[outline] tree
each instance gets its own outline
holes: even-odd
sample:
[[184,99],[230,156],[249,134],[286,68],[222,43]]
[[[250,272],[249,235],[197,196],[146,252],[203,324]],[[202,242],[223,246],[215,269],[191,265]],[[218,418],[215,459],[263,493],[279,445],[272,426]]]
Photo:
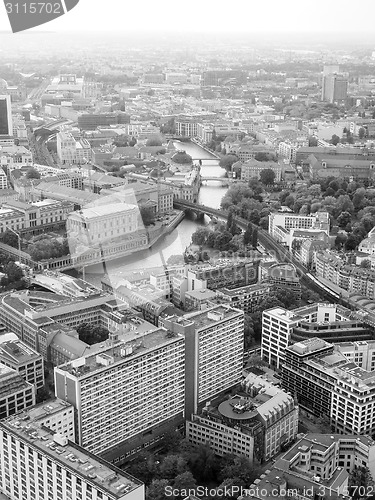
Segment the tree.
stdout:
[[96,326],[86,322],[80,324],[77,328],[77,332],[79,336],[79,339],[88,344],[93,345],[107,340],[109,333],[106,328],[100,326]]
[[[177,490],[182,492],[182,490],[186,491],[193,490],[196,488],[196,482],[194,477],[190,471],[186,471],[186,472],[181,473],[176,476],[173,482],[173,488]],[[181,495],[177,498],[185,498],[185,495]]]
[[366,131],[365,130],[363,127],[361,127],[358,132],[358,136],[361,141],[365,136]]
[[234,219],[233,210],[229,210],[229,211],[226,224],[226,229],[229,231],[233,223]]
[[134,136],[130,139],[129,144],[129,146],[133,147],[137,144],[137,140]]
[[183,439],[183,437],[180,432],[174,429],[169,429],[164,435],[162,442],[163,450],[165,452],[174,452],[179,451],[180,444]]
[[220,159],[219,164],[219,165],[227,170],[230,170],[233,164],[238,161],[238,157],[232,154],[227,154]]
[[10,261],[2,268],[6,276],[1,278],[0,285],[4,287],[11,285],[15,288],[20,288],[25,285],[23,277],[23,272],[21,268],[17,265],[14,262]]
[[244,349],[245,351],[249,350],[254,343],[255,339],[254,323],[250,315],[246,314],[244,316]]
[[160,137],[158,136],[153,136],[146,140],[146,146],[150,147],[151,146],[162,146],[162,141]]
[[216,458],[214,453],[208,444],[198,446],[189,457],[188,464],[194,476],[198,482],[205,481],[209,481],[215,479],[219,467],[218,465],[218,461]]
[[180,455],[166,455],[159,467],[159,473],[161,478],[171,480],[178,475],[183,473],[187,468],[187,463],[185,459]]
[[355,209],[358,210],[362,209],[365,205],[365,198],[366,192],[365,188],[357,188],[355,192],[352,199],[353,204]]
[[255,154],[254,159],[257,161],[261,162],[265,162],[272,161],[274,158],[275,157],[271,154],[264,152],[259,152]]
[[166,488],[169,484],[169,481],[165,479],[153,479],[146,491],[146,496],[147,500],[165,500],[165,492]]
[[154,456],[150,452],[142,450],[137,456],[137,460],[130,462],[126,469],[126,471],[137,478],[143,482],[147,485],[149,485],[155,477],[157,472],[157,467]]
[[1,242],[7,245],[11,246],[15,248],[18,248],[18,245],[19,241],[17,235],[13,232],[7,229],[4,233],[1,234],[0,238]]
[[30,168],[29,168],[26,174],[26,178],[29,179],[40,179],[41,176],[39,172],[33,167],[32,167]]
[[203,227],[199,227],[192,235],[192,243],[195,245],[201,246],[206,245],[209,234],[215,234],[210,229]]
[[248,358],[247,365],[249,367],[254,367],[259,368],[268,366],[267,365],[267,364],[259,355],[253,354]]
[[368,468],[363,466],[355,466],[353,470],[349,474],[349,490],[353,499],[357,499],[367,495],[363,495],[363,491],[368,491],[370,485],[373,488],[374,482],[370,472]]
[[340,137],[335,134],[333,134],[331,140],[330,139],[331,144],[332,144],[336,146],[340,141]]
[[265,169],[260,172],[260,181],[265,185],[273,185],[275,180],[276,175],[274,171],[271,169]]
[[340,228],[345,228],[347,224],[351,222],[352,217],[350,213],[346,211],[342,212],[341,212],[339,216],[337,218],[337,222]]
[[220,472],[220,476],[223,480],[231,478],[238,478],[246,484],[250,484],[251,480],[252,471],[252,467],[250,461],[246,457],[242,456],[232,456],[230,455],[226,457],[227,462],[222,468]]
[[155,223],[155,215],[154,211],[152,207],[142,206],[140,206],[140,213],[142,220],[144,226],[146,227],[151,225]]

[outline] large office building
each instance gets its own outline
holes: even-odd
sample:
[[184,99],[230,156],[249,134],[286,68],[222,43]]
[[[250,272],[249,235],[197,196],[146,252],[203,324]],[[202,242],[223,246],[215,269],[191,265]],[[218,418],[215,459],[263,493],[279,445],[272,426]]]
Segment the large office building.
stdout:
[[11,103],[11,99],[9,95],[0,95],[0,136],[12,136],[13,134],[12,118]]
[[328,101],[329,103],[333,103],[341,101],[345,101],[347,98],[348,82],[347,78],[343,76],[336,73],[332,73],[323,75],[322,84],[322,101]]
[[[61,433],[51,429],[55,426],[48,423],[48,418],[42,413],[48,413],[48,405],[40,409],[36,408],[33,413],[14,416],[1,421],[0,426],[0,492],[12,500],[66,500],[70,499],[91,500],[144,500],[144,484],[102,459],[93,455],[69,439],[67,432]],[[73,414],[69,406],[59,402],[60,408],[55,408],[52,404],[48,414],[55,414],[66,421],[70,420],[63,413]]]
[[229,454],[247,457],[251,463],[267,461],[295,439],[298,431],[298,407],[291,396],[262,378],[250,373],[243,383],[244,392],[214,403],[210,403],[203,408],[201,414],[194,414],[186,423],[186,434],[189,441],[196,445],[209,444],[218,456]]
[[55,391],[57,397],[72,404],[76,412],[76,442],[90,451],[116,463],[122,462],[143,448],[152,446],[160,440],[167,429],[182,423],[184,408],[185,376],[185,340],[182,335],[172,334],[163,328],[141,333],[130,332],[127,339],[112,343],[92,354],[55,368]]
[[[79,340],[75,328],[85,322],[100,326],[107,326],[108,313],[119,308],[113,296],[99,293],[86,297],[68,297],[54,293],[30,291],[21,291],[19,292],[12,292],[2,295],[0,303],[0,320],[9,330],[14,332],[25,344],[41,354],[45,360],[51,361],[54,357],[60,361],[66,361],[82,355],[88,345]],[[55,342],[58,338],[61,342],[60,348]]]
[[279,307],[263,311],[261,354],[262,358],[269,364],[278,368],[282,365],[285,359],[286,348],[292,343],[311,339],[317,337],[330,342],[345,342],[354,338],[365,341],[372,338],[371,330],[363,322],[360,317],[356,317],[349,309],[337,304],[329,304],[317,303],[289,311]]
[[[340,345],[333,345],[321,339],[315,338],[301,342],[298,342],[288,347],[285,352],[285,361],[282,367],[282,385],[285,390],[296,396],[301,407],[318,417],[324,417],[329,418],[332,429],[337,433],[346,434],[350,433],[372,435],[375,430],[375,372],[366,370],[354,361],[348,359],[348,346],[346,346],[345,354],[340,351]],[[371,361],[365,363],[371,367],[372,361],[372,350],[368,350],[368,356],[371,356]],[[355,360],[356,345],[352,345],[353,355]]]
[[171,316],[163,319],[163,326],[172,331],[185,336],[186,348],[186,397],[185,414],[187,418],[194,413],[208,401],[236,385],[242,379],[244,339],[244,312],[225,305],[218,305],[208,309],[190,313],[183,316]]

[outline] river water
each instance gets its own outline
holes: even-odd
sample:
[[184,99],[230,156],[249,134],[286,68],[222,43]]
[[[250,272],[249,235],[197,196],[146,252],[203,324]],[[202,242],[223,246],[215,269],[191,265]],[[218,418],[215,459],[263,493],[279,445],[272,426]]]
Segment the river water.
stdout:
[[[200,225],[207,225],[210,220],[206,218],[202,221],[198,221],[192,218],[186,217],[174,231],[156,244],[152,248],[115,261],[108,262],[104,271],[103,265],[91,266],[85,270],[85,279],[96,286],[100,286],[100,280],[105,271],[109,276],[118,277],[132,270],[140,268],[148,268],[164,265],[171,255],[180,255],[184,253],[185,249],[191,242],[191,236]],[[205,177],[224,177],[226,171],[219,166],[218,160],[213,160],[213,156],[194,143],[184,143],[176,141],[174,144],[176,148],[186,151],[194,160],[202,159],[201,175]],[[197,202],[214,208],[219,208],[221,200],[228,188],[223,186],[218,182],[213,181],[202,184],[198,200]]]

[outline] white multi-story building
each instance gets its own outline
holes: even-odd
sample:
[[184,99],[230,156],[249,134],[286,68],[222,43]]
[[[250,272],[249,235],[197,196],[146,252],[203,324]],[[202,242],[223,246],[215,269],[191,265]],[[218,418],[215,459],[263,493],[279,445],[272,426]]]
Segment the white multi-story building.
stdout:
[[279,368],[283,364],[287,347],[294,342],[307,340],[317,337],[334,342],[344,342],[355,337],[361,340],[370,338],[369,329],[357,318],[353,317],[350,310],[338,304],[317,303],[301,307],[290,311],[283,308],[274,308],[263,312],[261,355],[266,362]]
[[[321,339],[314,338],[307,341],[298,342],[288,347],[285,354],[285,362],[282,368],[282,384],[284,389],[293,392],[303,408],[318,417],[324,416],[330,419],[331,427],[337,432],[343,434],[353,433],[370,435],[374,433],[375,425],[375,372],[367,370],[348,359],[348,346],[344,346],[344,353],[340,352],[342,346],[329,343]],[[362,365],[372,366],[372,350],[368,350],[367,355],[370,359],[361,361]],[[352,348],[355,357],[355,344]]]
[[278,239],[280,229],[286,233],[288,233],[293,229],[314,229],[324,231],[329,231],[330,219],[328,212],[319,212],[309,215],[303,215],[284,212],[272,212],[269,216],[269,234]]
[[76,163],[76,141],[72,134],[67,132],[59,132],[57,135],[57,153],[60,160],[63,164],[68,163],[66,164],[71,164]]
[[6,175],[3,169],[1,167],[0,170],[0,188],[1,190],[6,189],[8,189],[8,180]]
[[298,407],[294,402],[293,397],[260,377],[250,373],[242,384],[248,396],[234,396],[221,402],[218,406],[207,405],[200,415],[193,415],[191,420],[186,420],[187,439],[194,444],[200,445],[208,443],[217,455],[233,454],[247,457],[252,464],[254,459],[261,462],[268,460],[280,451],[282,446],[288,444],[296,437],[298,430]]
[[[27,420],[16,416],[0,421],[0,491],[12,500],[71,500],[75,499],[86,500],[144,500],[144,485],[139,481],[105,461],[86,452],[86,450],[70,441],[66,435],[58,433],[40,424],[37,419],[30,419],[30,415],[26,415]],[[69,408],[62,409],[69,412]]]
[[188,418],[192,414],[197,412],[198,407],[237,384],[242,379],[243,357],[244,322],[244,312],[227,306],[218,305],[203,311],[189,313],[181,317],[171,316],[163,320],[163,326],[175,332],[184,334],[186,339],[186,358],[188,363],[186,370],[186,407],[185,414]]
[[184,407],[185,375],[185,343],[183,335],[173,335],[163,328],[140,334],[129,332],[129,340],[115,343],[91,354],[55,368],[55,388],[56,396],[72,404],[76,410],[76,441],[90,452],[103,455],[118,464],[144,447],[153,445],[173,423],[181,423]]
[[298,324],[302,317],[293,312],[282,308],[275,308],[263,312],[262,323],[262,331],[261,358],[269,364],[279,368],[285,357],[285,350],[289,343],[293,328]]

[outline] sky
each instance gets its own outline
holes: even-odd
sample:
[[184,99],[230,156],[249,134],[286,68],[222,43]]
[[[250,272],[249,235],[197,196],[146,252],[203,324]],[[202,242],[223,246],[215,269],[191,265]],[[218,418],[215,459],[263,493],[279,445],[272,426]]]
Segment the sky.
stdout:
[[[348,0],[315,0],[311,3],[300,0],[189,0],[185,1],[167,0],[80,0],[78,5],[64,16],[49,22],[35,30],[70,31],[115,31],[158,32],[165,33],[173,31],[188,32],[229,33],[233,32],[272,33],[336,32],[361,33],[372,32],[375,12],[375,0],[361,0],[358,5]],[[11,30],[3,3],[0,1],[0,30]],[[18,0],[21,3],[33,0]]]

